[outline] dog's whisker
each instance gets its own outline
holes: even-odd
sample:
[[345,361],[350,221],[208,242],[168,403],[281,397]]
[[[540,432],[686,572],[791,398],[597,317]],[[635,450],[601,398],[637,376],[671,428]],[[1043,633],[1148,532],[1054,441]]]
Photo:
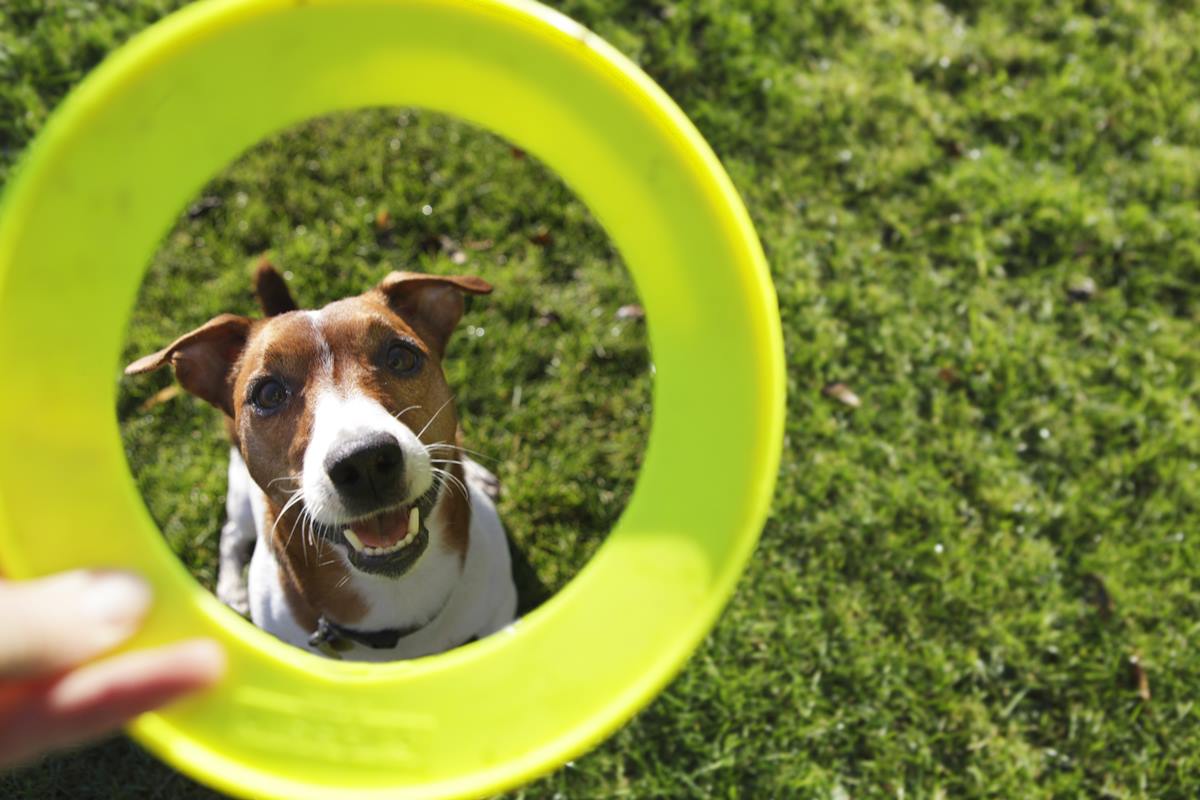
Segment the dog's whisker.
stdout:
[[[273,524],[270,536],[274,536],[279,523],[286,515],[289,509],[296,504],[302,501],[302,494],[298,489],[285,504],[276,518]],[[290,542],[295,529],[295,522],[294,522],[284,546],[286,549]]]
[[301,550],[305,566],[308,567],[308,547],[309,525],[309,516],[307,508],[303,508],[301,514]]
[[[431,459],[431,464],[458,465],[461,469],[463,466],[462,461],[452,460]],[[433,467],[433,469],[447,472],[446,467]],[[459,479],[457,475],[452,477]]]
[[399,420],[401,416],[409,411],[417,410],[423,407],[419,405],[412,405],[392,415],[395,419]]
[[325,537],[319,534],[318,528],[323,528],[326,526],[319,521],[318,517],[323,513],[323,508],[324,504],[321,504],[311,510],[311,517],[313,521],[313,533],[314,537],[318,542],[318,555],[322,546],[328,543]]
[[304,510],[304,515],[305,523],[302,529],[302,552],[304,556],[306,567],[308,564],[308,551],[310,547],[315,551],[314,557],[319,561],[320,553],[315,530],[315,525],[318,524],[311,510],[306,506]]
[[469,498],[469,494],[466,486],[462,481],[447,470],[433,466],[432,471],[436,474],[442,477],[444,482],[448,482],[460,490],[464,498]]
[[431,445],[426,445],[424,449],[429,454],[451,454],[460,455],[465,452],[459,447],[435,443]]
[[320,556],[322,547],[326,544],[325,536],[320,535],[319,529],[326,527],[319,519],[324,509],[324,503],[321,503],[309,509],[309,515],[311,523],[310,531],[317,551],[318,559]]
[[309,529],[316,554],[317,566],[321,567],[336,563],[337,557],[323,561],[321,559],[325,546],[333,544],[320,534],[318,529],[327,527],[317,519],[324,513],[325,503],[322,502],[307,511],[311,524]]
[[281,512],[285,511],[295,502],[301,497],[302,489],[298,488],[287,494],[289,498]]
[[302,491],[298,490],[291,495],[281,511],[280,517],[294,506],[303,502],[303,496]]
[[289,549],[292,540],[296,531],[296,526],[303,521],[303,514],[297,514],[296,518],[293,523],[290,529],[284,545],[285,550]]
[[429,445],[425,445],[426,452],[432,454],[438,450],[448,450],[470,456],[481,461],[487,461],[493,463],[499,463],[500,458],[496,456],[484,453],[457,445],[442,443],[434,443]]
[[420,431],[416,434],[418,441],[421,437],[440,414],[451,402],[453,398],[449,397],[429,419]]
[[276,478],[268,482],[267,486],[268,488],[279,482],[286,481],[291,481],[297,483],[301,483],[301,476],[297,475],[289,475]]

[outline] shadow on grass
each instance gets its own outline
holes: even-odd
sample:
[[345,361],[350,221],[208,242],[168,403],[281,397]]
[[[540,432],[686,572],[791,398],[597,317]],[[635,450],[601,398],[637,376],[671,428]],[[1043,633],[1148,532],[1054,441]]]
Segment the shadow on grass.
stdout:
[[227,796],[198,784],[159,761],[128,738],[121,736],[84,749],[50,757],[12,773],[0,775],[0,796],[9,800],[152,800],[220,800]]

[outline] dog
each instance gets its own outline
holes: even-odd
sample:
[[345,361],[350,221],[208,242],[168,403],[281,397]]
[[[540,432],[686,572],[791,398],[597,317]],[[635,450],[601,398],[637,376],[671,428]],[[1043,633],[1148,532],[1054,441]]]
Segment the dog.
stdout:
[[448,342],[464,311],[464,294],[488,295],[493,287],[478,277],[391,272],[373,289],[314,310],[299,309],[275,269],[263,264],[254,281],[264,318],[223,314],[126,367],[129,376],[171,366],[181,387],[223,412],[232,439],[226,521],[221,533],[217,597],[279,639],[310,651],[349,660],[388,661],[435,654],[502,630],[515,621],[518,602],[507,538],[493,501],[498,482],[489,472],[465,457],[454,400],[441,366]]

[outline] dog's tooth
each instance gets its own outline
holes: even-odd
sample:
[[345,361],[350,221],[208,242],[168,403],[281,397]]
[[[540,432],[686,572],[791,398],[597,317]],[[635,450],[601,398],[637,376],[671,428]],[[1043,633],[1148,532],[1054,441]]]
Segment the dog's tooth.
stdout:
[[343,530],[343,534],[346,539],[356,551],[360,552],[364,551],[364,546],[362,542],[356,534],[350,529],[348,528]]
[[359,537],[349,528],[343,529],[343,534],[349,544],[358,552],[371,557],[378,557],[392,554],[410,545],[418,536],[420,532],[420,510],[415,506],[410,509],[408,529],[404,537],[392,545],[384,547],[366,547]]

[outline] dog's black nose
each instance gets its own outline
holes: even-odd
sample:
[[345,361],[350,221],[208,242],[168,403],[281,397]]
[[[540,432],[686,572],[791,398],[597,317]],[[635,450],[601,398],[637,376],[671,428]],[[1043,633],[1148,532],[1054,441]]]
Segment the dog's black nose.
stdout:
[[340,444],[331,450],[324,463],[326,472],[342,499],[353,505],[377,505],[396,501],[404,495],[404,466],[403,451],[393,436],[382,433]]

